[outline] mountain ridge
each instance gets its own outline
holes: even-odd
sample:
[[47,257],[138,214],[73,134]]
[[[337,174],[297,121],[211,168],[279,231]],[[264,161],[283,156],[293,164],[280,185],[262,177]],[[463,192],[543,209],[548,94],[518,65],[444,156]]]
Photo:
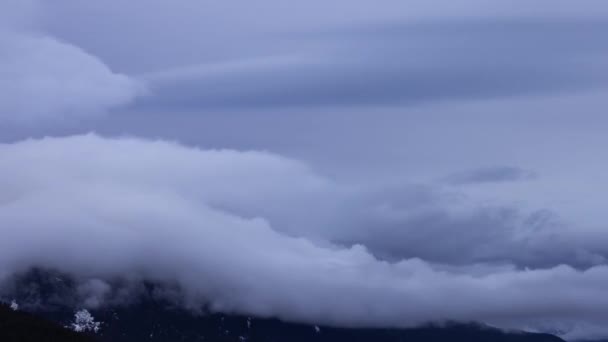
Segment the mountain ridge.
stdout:
[[[4,315],[17,315],[23,321],[30,319],[35,327],[42,318],[55,323],[52,329],[68,327],[84,332],[77,336],[100,342],[189,342],[200,341],[233,342],[278,342],[287,340],[293,342],[468,342],[563,342],[562,338],[549,334],[505,331],[478,323],[465,323],[449,322],[442,324],[429,324],[413,328],[347,328],[281,321],[276,318],[265,318],[234,314],[215,313],[202,309],[198,313],[188,310],[172,301],[167,295],[168,290],[162,285],[144,281],[126,302],[84,309],[78,295],[77,282],[68,276],[51,270],[33,269],[14,278],[3,290],[0,296],[5,302],[15,300],[15,306],[30,313],[17,312],[4,305]],[[12,340],[0,339],[3,342]]]

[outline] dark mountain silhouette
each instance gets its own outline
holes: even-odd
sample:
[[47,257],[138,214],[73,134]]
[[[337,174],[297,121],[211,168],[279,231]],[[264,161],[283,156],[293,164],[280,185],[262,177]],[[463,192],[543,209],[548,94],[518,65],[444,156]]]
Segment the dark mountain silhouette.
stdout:
[[71,331],[54,322],[42,318],[28,313],[11,309],[8,305],[0,304],[0,341],[5,342],[92,342],[96,341],[94,338]]
[[[184,309],[159,293],[166,293],[166,288],[157,284],[143,282],[136,298],[131,298],[128,304],[117,304],[90,311],[95,321],[101,322],[98,333],[88,332],[93,339],[100,342],[132,342],[149,341],[168,342],[191,341],[246,342],[428,342],[563,342],[554,335],[520,332],[506,332],[480,324],[470,323],[465,324],[455,323],[432,325],[408,329],[384,329],[340,328],[283,322],[276,319],[257,318],[238,315],[226,315],[201,312],[195,313]],[[20,309],[31,311],[44,318],[61,324],[56,325],[29,314],[14,312],[4,307],[3,313],[17,320],[20,331],[36,330],[36,336],[44,336],[46,330],[53,329],[56,334],[65,333],[65,337],[59,336],[53,340],[44,338],[35,341],[90,341],[89,336],[69,334],[60,326],[70,326],[74,321],[74,314],[77,309],[76,282],[64,275],[47,270],[33,270],[16,278],[7,288],[12,298],[21,304]],[[0,336],[9,336],[11,328],[6,325],[0,325]],[[34,341],[30,339],[12,339],[0,338],[1,342],[20,341]],[[9,298],[5,292],[5,301]]]

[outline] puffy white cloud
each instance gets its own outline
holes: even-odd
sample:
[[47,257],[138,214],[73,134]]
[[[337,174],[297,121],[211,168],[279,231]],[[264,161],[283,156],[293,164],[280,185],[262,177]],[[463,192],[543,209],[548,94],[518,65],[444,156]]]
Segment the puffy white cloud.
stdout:
[[[374,257],[364,246],[340,247],[324,239],[310,240],[303,225],[290,234],[266,218],[281,212],[294,218],[317,215],[323,204],[354,194],[351,190],[314,173],[305,164],[268,153],[194,149],[167,142],[132,139],[110,139],[88,135],[32,140],[0,146],[2,168],[0,204],[0,267],[6,275],[35,266],[55,268],[86,280],[80,287],[90,303],[97,306],[109,289],[98,280],[134,276],[156,281],[179,284],[192,305],[207,303],[216,310],[280,317],[284,319],[342,325],[407,326],[431,320],[479,320],[500,326],[548,330],[559,328],[570,334],[583,334],[587,331],[607,333],[600,324],[608,309],[604,285],[608,279],[608,266],[594,266],[583,271],[566,266],[520,270],[509,266],[476,265],[452,266],[435,264],[416,258],[387,262]],[[581,332],[581,323],[591,327]]]

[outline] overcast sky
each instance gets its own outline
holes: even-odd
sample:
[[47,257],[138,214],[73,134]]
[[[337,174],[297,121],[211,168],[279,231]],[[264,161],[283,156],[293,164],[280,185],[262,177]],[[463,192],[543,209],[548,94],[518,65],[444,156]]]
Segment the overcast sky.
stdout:
[[[32,266],[54,267],[82,278],[83,285],[128,275],[179,284],[193,304],[210,303],[215,309],[324,324],[368,326],[408,326],[436,320],[476,320],[503,327],[556,332],[570,339],[608,337],[603,319],[608,313],[608,231],[604,198],[608,191],[608,163],[605,159],[608,94],[608,4],[604,1],[535,0],[385,1],[344,0],[289,2],[278,0],[233,1],[193,0],[80,1],[2,0],[0,10],[0,279]],[[112,292],[96,289],[88,294],[102,300]]]

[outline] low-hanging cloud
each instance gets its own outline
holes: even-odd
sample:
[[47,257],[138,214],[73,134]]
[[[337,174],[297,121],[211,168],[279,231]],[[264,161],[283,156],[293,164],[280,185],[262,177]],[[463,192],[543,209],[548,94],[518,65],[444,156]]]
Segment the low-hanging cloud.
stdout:
[[[419,256],[390,261],[377,258],[365,247],[369,239],[359,238],[360,243],[345,246],[334,243],[346,230],[324,231],[318,227],[339,222],[323,214],[322,207],[345,198],[357,198],[348,210],[367,211],[376,200],[368,193],[318,175],[304,163],[269,153],[188,148],[174,143],[133,139],[112,139],[86,135],[25,141],[0,146],[2,167],[0,206],[0,268],[4,277],[35,266],[52,268],[75,275],[98,288],[106,287],[97,280],[136,276],[158,282],[177,282],[191,305],[208,305],[214,310],[278,317],[282,319],[348,326],[409,326],[426,322],[446,320],[481,321],[500,326],[543,330],[558,329],[571,338],[592,331],[600,336],[608,333],[600,323],[608,312],[604,285],[608,280],[608,268],[601,264],[583,269],[562,265],[521,269],[508,264],[497,265],[469,262],[464,264],[432,263]],[[409,190],[410,195],[400,197],[403,203],[425,198]],[[291,217],[294,227],[282,227],[281,217]],[[337,214],[357,217],[350,211]],[[307,216],[300,226],[296,221]],[[426,241],[429,249],[434,241]]]

